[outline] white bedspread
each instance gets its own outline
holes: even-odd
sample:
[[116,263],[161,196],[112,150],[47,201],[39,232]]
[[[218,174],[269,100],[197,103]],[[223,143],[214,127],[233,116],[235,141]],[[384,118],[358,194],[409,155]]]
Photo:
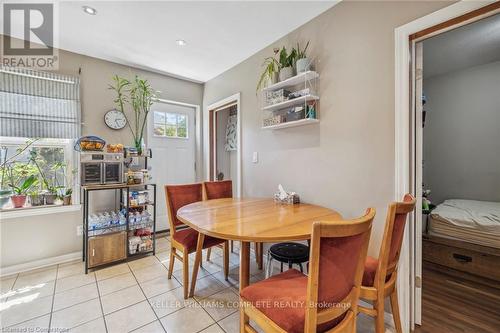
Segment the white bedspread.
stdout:
[[477,229],[482,231],[500,234],[500,202],[492,202],[468,200],[456,199],[451,199],[445,201],[432,211],[431,216],[434,219],[448,222],[460,227]]

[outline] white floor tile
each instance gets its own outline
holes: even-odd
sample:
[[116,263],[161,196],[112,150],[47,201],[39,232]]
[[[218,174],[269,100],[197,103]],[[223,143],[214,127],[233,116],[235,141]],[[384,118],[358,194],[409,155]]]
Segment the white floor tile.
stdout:
[[134,305],[118,311],[106,316],[105,317],[108,333],[121,333],[131,331],[147,324],[157,319],[153,311],[147,301],[145,301]]
[[59,293],[55,294],[54,299],[53,311],[57,311],[74,305],[80,303],[93,299],[97,298],[99,296],[96,284],[92,283],[84,286],[72,289]]
[[15,277],[6,278],[2,278],[0,281],[0,293],[1,293],[0,297],[0,301],[2,301],[3,297],[3,295],[12,289],[16,280],[17,276],[13,276]]
[[145,300],[145,297],[141,290],[139,286],[135,286],[120,290],[102,297],[101,298],[102,305],[103,309],[105,315],[116,311]]
[[103,316],[100,303],[98,299],[87,301],[59,311],[53,312],[52,316],[51,325],[51,329],[56,329],[60,330],[73,328],[80,325],[88,322]]
[[165,331],[163,327],[160,322],[158,320],[151,323],[141,327],[136,330],[133,331],[133,333],[164,333]]
[[173,332],[194,333],[204,329],[214,324],[214,320],[198,305],[196,306],[187,306],[180,310],[160,319],[167,332]]
[[116,291],[129,287],[137,285],[137,281],[131,272],[120,275],[118,275],[108,279],[98,281],[99,292],[101,296],[103,296]]
[[56,280],[57,271],[57,267],[52,267],[47,269],[41,270],[32,271],[23,273],[20,274],[15,283],[13,289],[17,289],[30,286],[48,282],[51,281]]
[[134,274],[137,280],[137,281],[142,282],[148,281],[162,276],[167,277],[168,270],[162,265],[154,265],[139,269],[134,271]]
[[186,306],[191,305],[196,302],[191,298],[185,300],[183,294],[183,288],[178,288],[159,295],[149,299],[151,306],[158,317],[160,318],[179,310]]
[[156,265],[161,264],[159,260],[154,256],[150,256],[128,262],[129,268],[133,271],[143,268],[153,265]]
[[4,295],[8,297],[7,300],[10,301],[20,298],[24,298],[24,299],[32,297],[33,298],[40,298],[53,295],[54,292],[55,280],[54,281],[44,282],[41,283],[28,285],[24,287],[11,290]]
[[57,280],[56,287],[56,293],[58,293],[72,289],[80,287],[85,285],[94,283],[96,282],[94,273],[92,272],[86,274],[81,274],[72,276]]
[[76,262],[72,262],[59,265],[57,275],[57,279],[61,279],[67,277],[75,275],[84,274],[85,270],[85,267],[83,262],[79,260]]
[[224,333],[224,332],[217,324],[213,324],[213,325],[207,328],[200,332],[201,333]]
[[221,283],[215,278],[211,276],[207,276],[198,280],[195,287],[194,296],[197,299],[205,298],[218,292],[226,288],[226,286]]
[[73,328],[68,332],[75,333],[106,333],[106,329],[103,316],[100,318],[96,319]]
[[39,317],[11,326],[4,330],[4,332],[47,332],[49,327],[50,314],[49,314]]
[[218,322],[218,323],[226,333],[235,333],[239,332],[239,312],[234,313]]
[[155,279],[139,283],[142,289],[147,298],[151,298],[152,297],[166,292],[179,287],[181,284],[174,278],[168,280],[167,276],[162,276]]
[[3,327],[11,326],[49,313],[51,312],[52,302],[53,297],[51,296],[39,298],[35,295],[28,295],[28,296],[15,299],[11,301],[8,300],[0,304],[0,322]]
[[95,271],[96,278],[98,281],[110,278],[119,275],[124,274],[130,272],[130,269],[127,263],[121,263],[123,264],[116,265],[101,269]]
[[235,312],[239,310],[239,297],[231,288],[227,288],[219,292],[201,300],[199,300],[200,305],[204,308],[215,321],[218,321],[230,315]]

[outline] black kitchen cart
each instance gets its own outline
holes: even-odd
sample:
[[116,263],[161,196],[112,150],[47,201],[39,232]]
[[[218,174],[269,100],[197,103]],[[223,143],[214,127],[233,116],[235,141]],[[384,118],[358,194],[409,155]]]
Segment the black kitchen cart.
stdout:
[[[82,186],[83,198],[83,261],[85,261],[85,272],[87,275],[89,269],[122,262],[135,258],[145,256],[151,253],[155,254],[156,246],[156,202],[157,198],[156,191],[156,184],[150,183],[143,184],[116,184],[94,185]],[[89,230],[89,197],[91,193],[97,191],[113,191],[119,194],[119,202],[120,209],[125,208],[125,224],[121,225],[111,225]],[[151,228],[151,235],[152,247],[146,250],[133,253],[130,252],[129,243],[129,237],[138,237],[130,234],[135,231],[144,228]],[[148,208],[152,208],[152,212],[150,221],[143,223],[130,223],[129,214],[132,209],[140,209],[149,211]],[[133,191],[139,191],[141,190],[153,194],[151,202],[151,195],[146,203],[130,206],[130,193]]]

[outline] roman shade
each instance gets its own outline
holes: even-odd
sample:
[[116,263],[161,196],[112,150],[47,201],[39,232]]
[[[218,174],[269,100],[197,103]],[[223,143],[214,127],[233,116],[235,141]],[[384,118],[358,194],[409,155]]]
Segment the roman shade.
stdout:
[[80,99],[79,78],[60,74],[0,66],[0,136],[13,137],[74,139],[80,135],[81,124],[80,117]]

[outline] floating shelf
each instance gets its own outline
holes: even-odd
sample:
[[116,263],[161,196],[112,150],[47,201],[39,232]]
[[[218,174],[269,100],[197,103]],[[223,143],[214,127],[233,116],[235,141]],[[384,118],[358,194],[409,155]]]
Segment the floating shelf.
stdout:
[[319,120],[317,119],[305,118],[307,119],[303,119],[294,121],[286,122],[274,125],[261,127],[263,128],[262,129],[268,130],[280,129],[292,127],[308,125],[319,123]]
[[290,106],[301,104],[310,101],[315,100],[319,100],[319,97],[314,95],[306,95],[297,98],[278,103],[271,105],[265,106],[267,107],[262,108],[262,110],[267,111],[273,111],[286,108]]
[[306,71],[295,76],[280,82],[271,85],[261,90],[264,91],[270,91],[297,85],[305,82],[311,80],[315,79],[319,77],[318,73],[314,71]]

